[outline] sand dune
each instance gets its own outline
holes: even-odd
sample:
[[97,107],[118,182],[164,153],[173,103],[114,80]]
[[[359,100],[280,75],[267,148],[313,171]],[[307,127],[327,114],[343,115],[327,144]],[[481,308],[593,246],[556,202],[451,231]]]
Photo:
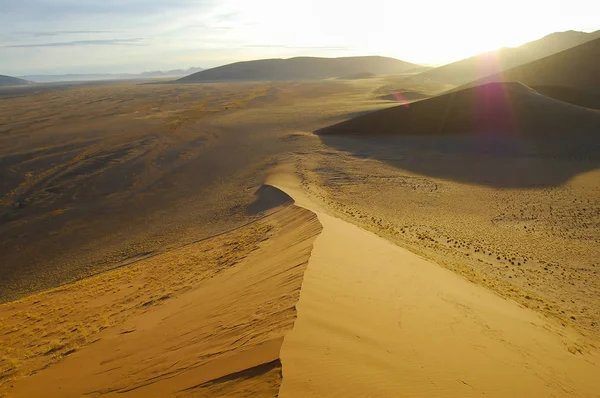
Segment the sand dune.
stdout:
[[243,81],[262,80],[269,81],[307,79],[317,79],[336,78],[361,73],[368,73],[377,75],[386,74],[396,74],[415,67],[418,65],[391,58],[373,56],[369,57],[324,58],[308,57],[301,57],[286,59],[271,59],[241,62],[231,64],[202,71],[180,79],[176,82],[187,83],[210,81]]
[[546,96],[552,98],[576,105],[593,109],[600,109],[600,90],[594,90],[582,89],[560,86],[554,86],[536,85],[535,90],[541,94]]
[[533,88],[544,94],[557,99],[583,106],[597,108],[600,100],[600,68],[598,64],[600,57],[600,38],[588,42],[542,59],[489,76],[469,84],[466,87],[499,81],[517,81]]
[[598,61],[600,57],[600,38],[588,42],[561,52],[505,71],[482,79],[472,85],[495,81],[517,81],[529,86],[559,86],[600,91],[600,77]]
[[569,31],[554,33],[532,42],[527,43],[517,48],[504,48],[491,52],[479,55],[436,68],[418,75],[419,77],[455,85],[462,85],[508,69],[523,65],[596,39],[600,38],[600,31],[589,33]]
[[534,396],[589,397],[597,396],[598,355],[578,340],[578,334],[468,281],[378,237],[355,226],[330,216],[321,206],[305,195],[296,176],[287,168],[274,173],[267,182],[289,193],[299,205],[315,212],[324,229],[315,242],[301,291],[297,318],[293,330],[285,337],[282,349],[283,381],[279,396],[284,397],[405,397],[489,396],[496,397],[530,397]]
[[[254,187],[262,182],[265,162],[273,155],[301,145],[302,140],[281,140],[289,132],[278,126],[294,123],[307,130],[316,126],[315,120],[340,113],[334,106],[321,107],[319,99],[343,93],[339,100],[347,101],[354,94],[340,81],[293,83],[237,83],[202,85],[83,84],[70,86],[27,86],[0,91],[0,273],[0,302],[16,299],[94,274],[148,253],[162,252],[166,247],[203,238],[247,222],[246,205],[253,201]],[[341,111],[353,109],[342,102]],[[297,104],[308,103],[302,110]]]
[[22,79],[14,77],[4,75],[0,75],[0,87],[3,86],[18,86],[31,84],[29,81]]
[[[183,397],[251,396],[270,397],[276,395],[281,379],[280,349],[284,333],[292,327],[300,286],[313,241],[321,228],[313,213],[290,204],[273,208],[266,205],[270,212],[266,218],[229,233],[171,251],[139,262],[134,266],[111,272],[20,301],[0,306],[0,332],[12,348],[0,362],[0,392],[12,397],[140,396]],[[63,330],[87,330],[85,337]],[[19,328],[19,335],[11,334],[11,328]],[[77,307],[69,312],[68,305]],[[44,332],[50,336],[40,338]]]
[[[365,136],[386,135],[412,135],[419,136],[430,135],[463,134],[472,135],[483,146],[489,145],[490,149],[500,141],[513,141],[535,146],[535,148],[550,147],[567,150],[589,149],[586,144],[600,141],[597,132],[600,125],[600,112],[577,107],[546,97],[519,83],[490,83],[454,92],[402,106],[385,109],[364,115],[318,130],[317,134],[326,135],[344,134]],[[570,140],[563,139],[567,133]]]
[[[518,83],[493,84],[373,112],[393,105],[376,98],[383,78],[377,79],[183,85],[125,85],[3,90],[0,108],[6,109],[0,142],[0,279],[0,337],[8,349],[0,355],[0,393],[18,397],[103,395],[158,396],[466,396],[597,396],[599,303],[599,235],[597,124],[598,112],[552,100]],[[356,134],[333,133],[315,136],[312,130],[358,116]],[[272,167],[292,159],[298,162],[271,175]],[[433,94],[425,86],[409,88],[415,93]]]

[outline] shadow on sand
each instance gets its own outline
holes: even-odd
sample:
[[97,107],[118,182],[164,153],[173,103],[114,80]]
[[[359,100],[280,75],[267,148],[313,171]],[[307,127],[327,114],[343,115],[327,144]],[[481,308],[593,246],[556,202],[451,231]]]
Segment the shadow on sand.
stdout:
[[428,176],[500,188],[525,188],[559,186],[580,173],[592,170],[600,166],[600,112],[584,108],[546,97],[519,82],[494,82],[445,94],[402,106],[389,108],[362,115],[316,131],[326,145],[361,157],[381,160],[401,169]]
[[513,142],[492,141],[479,142],[467,136],[420,137],[408,136],[370,136],[319,135],[325,145],[351,154],[359,158],[376,159],[403,170],[431,177],[499,188],[537,188],[559,186],[577,175],[600,167],[600,154],[597,142],[581,143],[579,148],[571,148],[561,153],[555,150],[561,143],[545,143],[542,148],[535,148],[530,145],[526,146]]

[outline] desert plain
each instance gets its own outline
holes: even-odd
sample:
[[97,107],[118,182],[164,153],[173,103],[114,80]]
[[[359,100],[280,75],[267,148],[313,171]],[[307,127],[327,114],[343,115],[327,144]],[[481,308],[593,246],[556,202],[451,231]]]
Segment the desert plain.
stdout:
[[[328,133],[329,126],[399,106],[382,88],[401,84],[406,111],[420,111],[416,101],[445,92],[450,87],[416,79],[367,76],[352,79],[176,84],[169,82],[110,82],[0,88],[0,397],[158,396],[321,397],[373,396],[440,397],[452,396],[597,397],[600,393],[600,180],[597,134],[588,140],[572,134],[578,145],[556,145],[556,138],[526,137],[524,146],[491,137],[357,135]],[[563,116],[597,129],[598,111],[547,99],[516,84],[498,85],[517,104],[557,107]]]

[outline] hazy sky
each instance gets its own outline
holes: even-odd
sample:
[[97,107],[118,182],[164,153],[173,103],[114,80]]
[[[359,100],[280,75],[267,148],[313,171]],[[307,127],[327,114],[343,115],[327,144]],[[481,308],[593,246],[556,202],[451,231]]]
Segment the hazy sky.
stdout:
[[385,55],[416,63],[435,64],[446,63],[503,46],[516,46],[556,31],[573,30],[592,31],[600,28],[600,2],[591,0],[511,0],[495,1],[473,0],[369,0],[365,1],[337,0],[0,0],[0,74],[17,75],[40,73],[138,72],[149,70],[186,68],[192,66],[211,67],[240,60],[307,55],[320,56]]

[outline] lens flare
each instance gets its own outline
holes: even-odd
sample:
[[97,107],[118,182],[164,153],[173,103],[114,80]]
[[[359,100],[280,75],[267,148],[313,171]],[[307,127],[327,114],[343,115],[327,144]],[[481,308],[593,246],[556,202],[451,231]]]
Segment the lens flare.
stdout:
[[401,93],[397,92],[396,91],[393,95],[397,102],[401,105],[406,108],[408,108],[410,107],[409,102]]

